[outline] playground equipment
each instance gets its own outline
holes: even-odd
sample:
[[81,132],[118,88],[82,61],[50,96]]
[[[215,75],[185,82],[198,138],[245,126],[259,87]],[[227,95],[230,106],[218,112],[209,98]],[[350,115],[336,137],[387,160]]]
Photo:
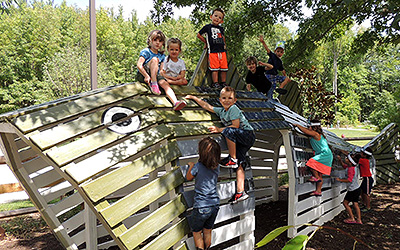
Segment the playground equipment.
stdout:
[[[223,144],[224,140],[217,134],[210,134],[207,128],[211,125],[221,126],[218,118],[189,101],[187,107],[179,112],[172,111],[172,105],[165,96],[155,96],[141,83],[131,83],[97,90],[4,114],[0,118],[0,130],[1,146],[8,164],[51,229],[66,249],[105,249],[116,244],[122,249],[195,249],[185,215],[191,210],[193,195],[193,182],[185,182],[184,175],[188,161],[197,161],[197,141],[205,135],[212,135]],[[277,164],[281,145],[285,146],[289,176],[289,205],[288,224],[296,225],[308,222],[321,224],[337,215],[343,208],[341,203],[345,190],[345,184],[333,182],[331,176],[324,177],[324,189],[322,197],[302,197],[315,187],[310,183],[305,182],[309,175],[304,169],[305,162],[312,153],[307,137],[292,129],[291,123],[306,125],[307,120],[293,111],[287,106],[295,106],[299,97],[295,83],[290,85],[292,98],[287,105],[268,100],[262,93],[238,91],[238,104],[256,131],[256,143],[249,153],[249,159],[246,169],[246,187],[251,198],[234,205],[227,202],[235,191],[235,173],[223,169],[219,178],[218,190],[221,201],[221,206],[213,233],[213,246],[219,245],[226,249],[251,249],[254,245],[253,233],[255,226],[254,209],[256,205],[278,199]],[[392,125],[369,144],[375,149],[374,155],[377,159],[377,169],[384,170],[389,166],[396,166],[387,160],[399,131],[397,126]],[[213,105],[218,106],[218,91],[204,87],[208,73],[196,73],[191,86],[174,87],[175,93],[181,97],[190,94],[200,96]],[[333,149],[351,150],[355,146],[326,131],[329,144]],[[229,84],[236,87],[244,86],[234,71],[228,74]],[[307,233],[309,229],[296,227],[289,231],[289,236]],[[398,181],[398,175],[386,174],[383,178],[378,176],[381,181]],[[343,177],[344,171],[335,164],[332,176]],[[197,72],[204,68],[198,67]]]

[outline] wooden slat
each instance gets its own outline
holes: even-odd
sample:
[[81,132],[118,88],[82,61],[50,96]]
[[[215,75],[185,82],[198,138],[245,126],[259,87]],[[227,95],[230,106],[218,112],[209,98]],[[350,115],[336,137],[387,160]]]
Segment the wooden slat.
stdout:
[[69,196],[64,198],[59,202],[53,206],[51,206],[51,208],[57,217],[69,211],[79,205],[83,203],[83,199],[81,195],[77,192],[75,192],[75,193]]
[[130,84],[104,92],[78,99],[73,102],[64,103],[57,106],[47,108],[46,110],[42,110],[18,117],[13,120],[14,124],[23,132],[26,133],[34,130],[42,126],[65,119],[101,106],[139,94],[148,92],[141,84]]
[[176,137],[190,136],[211,134],[208,128],[212,126],[220,126],[222,125],[218,122],[195,122],[197,123],[179,124],[170,124],[168,125],[174,133]]
[[186,218],[180,221],[176,224],[171,227],[156,238],[144,247],[140,249],[144,250],[146,249],[153,250],[163,250],[168,249],[190,232],[190,229]]
[[171,136],[171,131],[164,125],[161,125],[135,134],[129,137],[130,138],[121,143],[78,163],[72,163],[63,168],[77,183],[81,183],[92,176],[125,159],[154,144]]
[[161,119],[165,122],[185,122],[204,121],[219,121],[219,118],[214,114],[204,110],[186,110],[184,109],[179,112],[173,111],[159,111],[157,112]]
[[65,181],[61,183],[46,189],[40,192],[41,195],[43,196],[47,203],[66,194],[68,192],[73,190],[73,188],[69,182]]
[[[102,115],[104,114],[105,110],[100,110],[96,112],[72,121],[38,133],[34,133],[30,138],[40,149],[44,150],[49,148],[57,144],[72,138],[79,135],[83,134],[93,129],[99,128],[103,125],[101,122]],[[140,110],[153,105],[149,99],[145,97],[141,97],[140,99],[129,100],[121,103],[116,106],[121,107],[126,107],[131,109],[136,112]],[[147,120],[148,116],[145,117]],[[29,133],[27,136],[29,137]]]
[[131,228],[126,232],[120,236],[121,241],[123,242],[128,249],[133,249],[146,239],[169,223],[182,213],[184,212],[186,208],[184,203],[183,196],[179,195],[178,197],[161,207],[144,219]]
[[75,215],[62,223],[63,228],[69,233],[71,232],[80,226],[84,223],[83,214],[83,212],[81,211]]
[[[82,156],[95,150],[105,146],[120,139],[129,137],[129,135],[122,135],[107,129],[104,129],[99,131],[65,145],[59,147],[53,148],[45,152],[49,157],[61,167],[70,162]],[[140,129],[143,129],[155,123],[157,120],[156,116],[152,115],[151,113],[147,113],[139,115],[141,122]],[[142,132],[140,131],[133,134],[136,135]]]
[[99,200],[133,182],[139,178],[166,164],[180,156],[180,152],[176,142],[173,142],[157,150],[138,159],[126,166],[119,168],[88,183],[82,184],[82,189],[86,192],[89,198],[94,202]]
[[219,244],[226,241],[234,238],[248,232],[254,231],[255,227],[255,217],[253,216],[248,216],[250,217],[245,217],[245,219],[235,222],[216,228],[213,229],[212,234],[212,246]]
[[99,211],[99,212],[109,224],[112,228],[113,227],[131,215],[135,213],[145,206],[149,204],[174,188],[183,183],[184,179],[181,172],[179,168],[178,168],[173,171],[153,181],[120,200],[114,203],[110,206],[104,209]]

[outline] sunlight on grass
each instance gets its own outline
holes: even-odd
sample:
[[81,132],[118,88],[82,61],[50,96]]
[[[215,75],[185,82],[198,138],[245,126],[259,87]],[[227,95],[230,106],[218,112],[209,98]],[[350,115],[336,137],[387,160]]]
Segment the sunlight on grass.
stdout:
[[23,208],[34,207],[33,203],[29,200],[22,200],[18,201],[12,201],[14,202],[0,204],[0,211],[9,211]]

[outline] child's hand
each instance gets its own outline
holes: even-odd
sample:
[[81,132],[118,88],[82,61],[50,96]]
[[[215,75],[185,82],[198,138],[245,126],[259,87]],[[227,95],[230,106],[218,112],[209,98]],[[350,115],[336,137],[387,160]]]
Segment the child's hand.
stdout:
[[208,128],[211,133],[217,133],[222,132],[219,130],[221,129],[215,126],[212,126]]
[[193,96],[191,95],[187,95],[183,98],[188,99],[193,99]]
[[261,42],[265,42],[264,41],[263,35],[260,35],[259,37],[259,41]]
[[194,166],[194,162],[188,162],[189,167],[193,167]]
[[337,182],[338,180],[340,183],[340,178],[337,177],[335,178]]

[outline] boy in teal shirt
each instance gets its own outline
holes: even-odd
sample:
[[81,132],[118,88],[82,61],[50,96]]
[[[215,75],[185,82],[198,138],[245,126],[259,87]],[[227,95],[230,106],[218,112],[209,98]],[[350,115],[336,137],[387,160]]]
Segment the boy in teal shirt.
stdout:
[[236,169],[237,187],[237,192],[234,198],[233,202],[236,203],[239,201],[247,199],[248,195],[244,190],[244,182],[245,176],[242,164],[245,160],[247,151],[252,147],[255,141],[255,135],[253,129],[239,108],[235,104],[237,100],[236,95],[236,90],[228,86],[221,89],[219,101],[223,107],[215,107],[195,96],[188,95],[184,98],[194,100],[203,108],[214,113],[220,117],[221,121],[225,127],[220,128],[215,126],[208,127],[211,133],[220,133],[225,137],[230,155],[226,163],[222,167],[232,168]]

